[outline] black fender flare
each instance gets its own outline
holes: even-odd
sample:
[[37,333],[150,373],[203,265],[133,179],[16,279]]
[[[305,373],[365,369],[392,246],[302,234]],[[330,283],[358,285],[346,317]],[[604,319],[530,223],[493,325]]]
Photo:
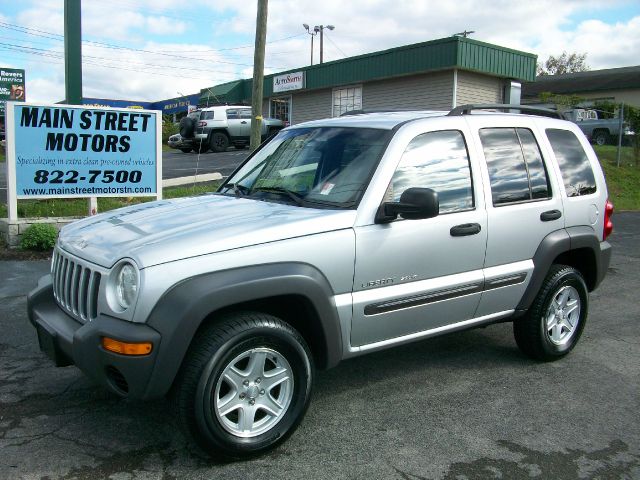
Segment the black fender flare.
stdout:
[[587,248],[593,251],[596,261],[596,284],[593,288],[599,284],[607,270],[610,256],[610,252],[606,255],[601,254],[601,246],[595,230],[589,226],[579,226],[553,231],[545,237],[538,247],[533,257],[534,269],[531,279],[515,311],[522,314],[529,308],[538,293],[547,274],[555,259],[562,254],[581,248]]
[[260,300],[282,295],[300,295],[309,300],[315,309],[320,322],[326,356],[325,369],[337,365],[342,357],[343,351],[340,321],[333,299],[334,293],[325,276],[313,266],[300,263],[275,263],[213,272],[189,278],[177,283],[164,294],[153,309],[146,324],[161,333],[161,340],[158,346],[157,359],[144,398],[155,398],[166,394],[173,383],[192,340],[203,321],[213,313],[221,309],[245,302]]

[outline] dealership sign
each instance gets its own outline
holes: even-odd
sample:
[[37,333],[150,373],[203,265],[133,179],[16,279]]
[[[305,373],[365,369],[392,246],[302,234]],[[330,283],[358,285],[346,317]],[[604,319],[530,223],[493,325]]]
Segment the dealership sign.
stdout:
[[8,192],[13,199],[77,197],[111,197],[152,196],[161,197],[161,120],[159,111],[85,107],[79,106],[8,103],[6,115]]
[[290,73],[273,77],[273,92],[275,93],[301,89],[305,88],[305,80],[304,71],[299,71],[301,72]]
[[0,68],[0,115],[3,115],[5,111],[5,101],[26,101],[25,82],[25,71],[21,69]]

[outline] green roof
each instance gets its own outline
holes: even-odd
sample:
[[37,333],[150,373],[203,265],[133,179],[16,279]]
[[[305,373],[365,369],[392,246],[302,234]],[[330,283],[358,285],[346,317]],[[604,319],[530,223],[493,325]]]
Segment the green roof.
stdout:
[[[462,37],[455,36],[446,38],[399,47],[315,65],[297,68],[265,76],[264,85],[264,97],[273,96],[273,76],[300,71],[305,71],[305,89],[291,92],[333,87],[350,84],[456,68],[490,75],[527,81],[535,79],[537,57],[536,55]],[[232,93],[239,95],[229,100],[229,103],[236,103],[250,100],[252,79],[241,80],[243,86]],[[210,97],[206,89],[202,89],[200,101],[205,103]]]
[[244,96],[243,85],[247,80],[236,80],[208,88],[206,88],[201,90],[200,102],[204,100],[205,104],[209,99],[209,102],[222,103],[239,103]]

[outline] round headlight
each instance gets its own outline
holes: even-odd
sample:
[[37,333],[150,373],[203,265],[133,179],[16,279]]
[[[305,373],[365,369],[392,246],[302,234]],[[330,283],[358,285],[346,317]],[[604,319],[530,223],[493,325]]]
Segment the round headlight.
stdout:
[[120,267],[117,273],[115,287],[115,293],[116,299],[121,308],[126,309],[130,307],[135,301],[138,291],[138,271],[136,267],[129,263],[123,263]]

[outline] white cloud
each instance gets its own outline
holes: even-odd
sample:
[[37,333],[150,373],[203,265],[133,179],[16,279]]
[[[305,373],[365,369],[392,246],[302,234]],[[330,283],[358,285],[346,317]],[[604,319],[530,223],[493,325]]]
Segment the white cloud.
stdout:
[[188,25],[184,22],[174,20],[167,17],[157,17],[148,17],[146,20],[147,27],[149,32],[158,35],[164,34],[173,35],[182,34],[186,29]]

